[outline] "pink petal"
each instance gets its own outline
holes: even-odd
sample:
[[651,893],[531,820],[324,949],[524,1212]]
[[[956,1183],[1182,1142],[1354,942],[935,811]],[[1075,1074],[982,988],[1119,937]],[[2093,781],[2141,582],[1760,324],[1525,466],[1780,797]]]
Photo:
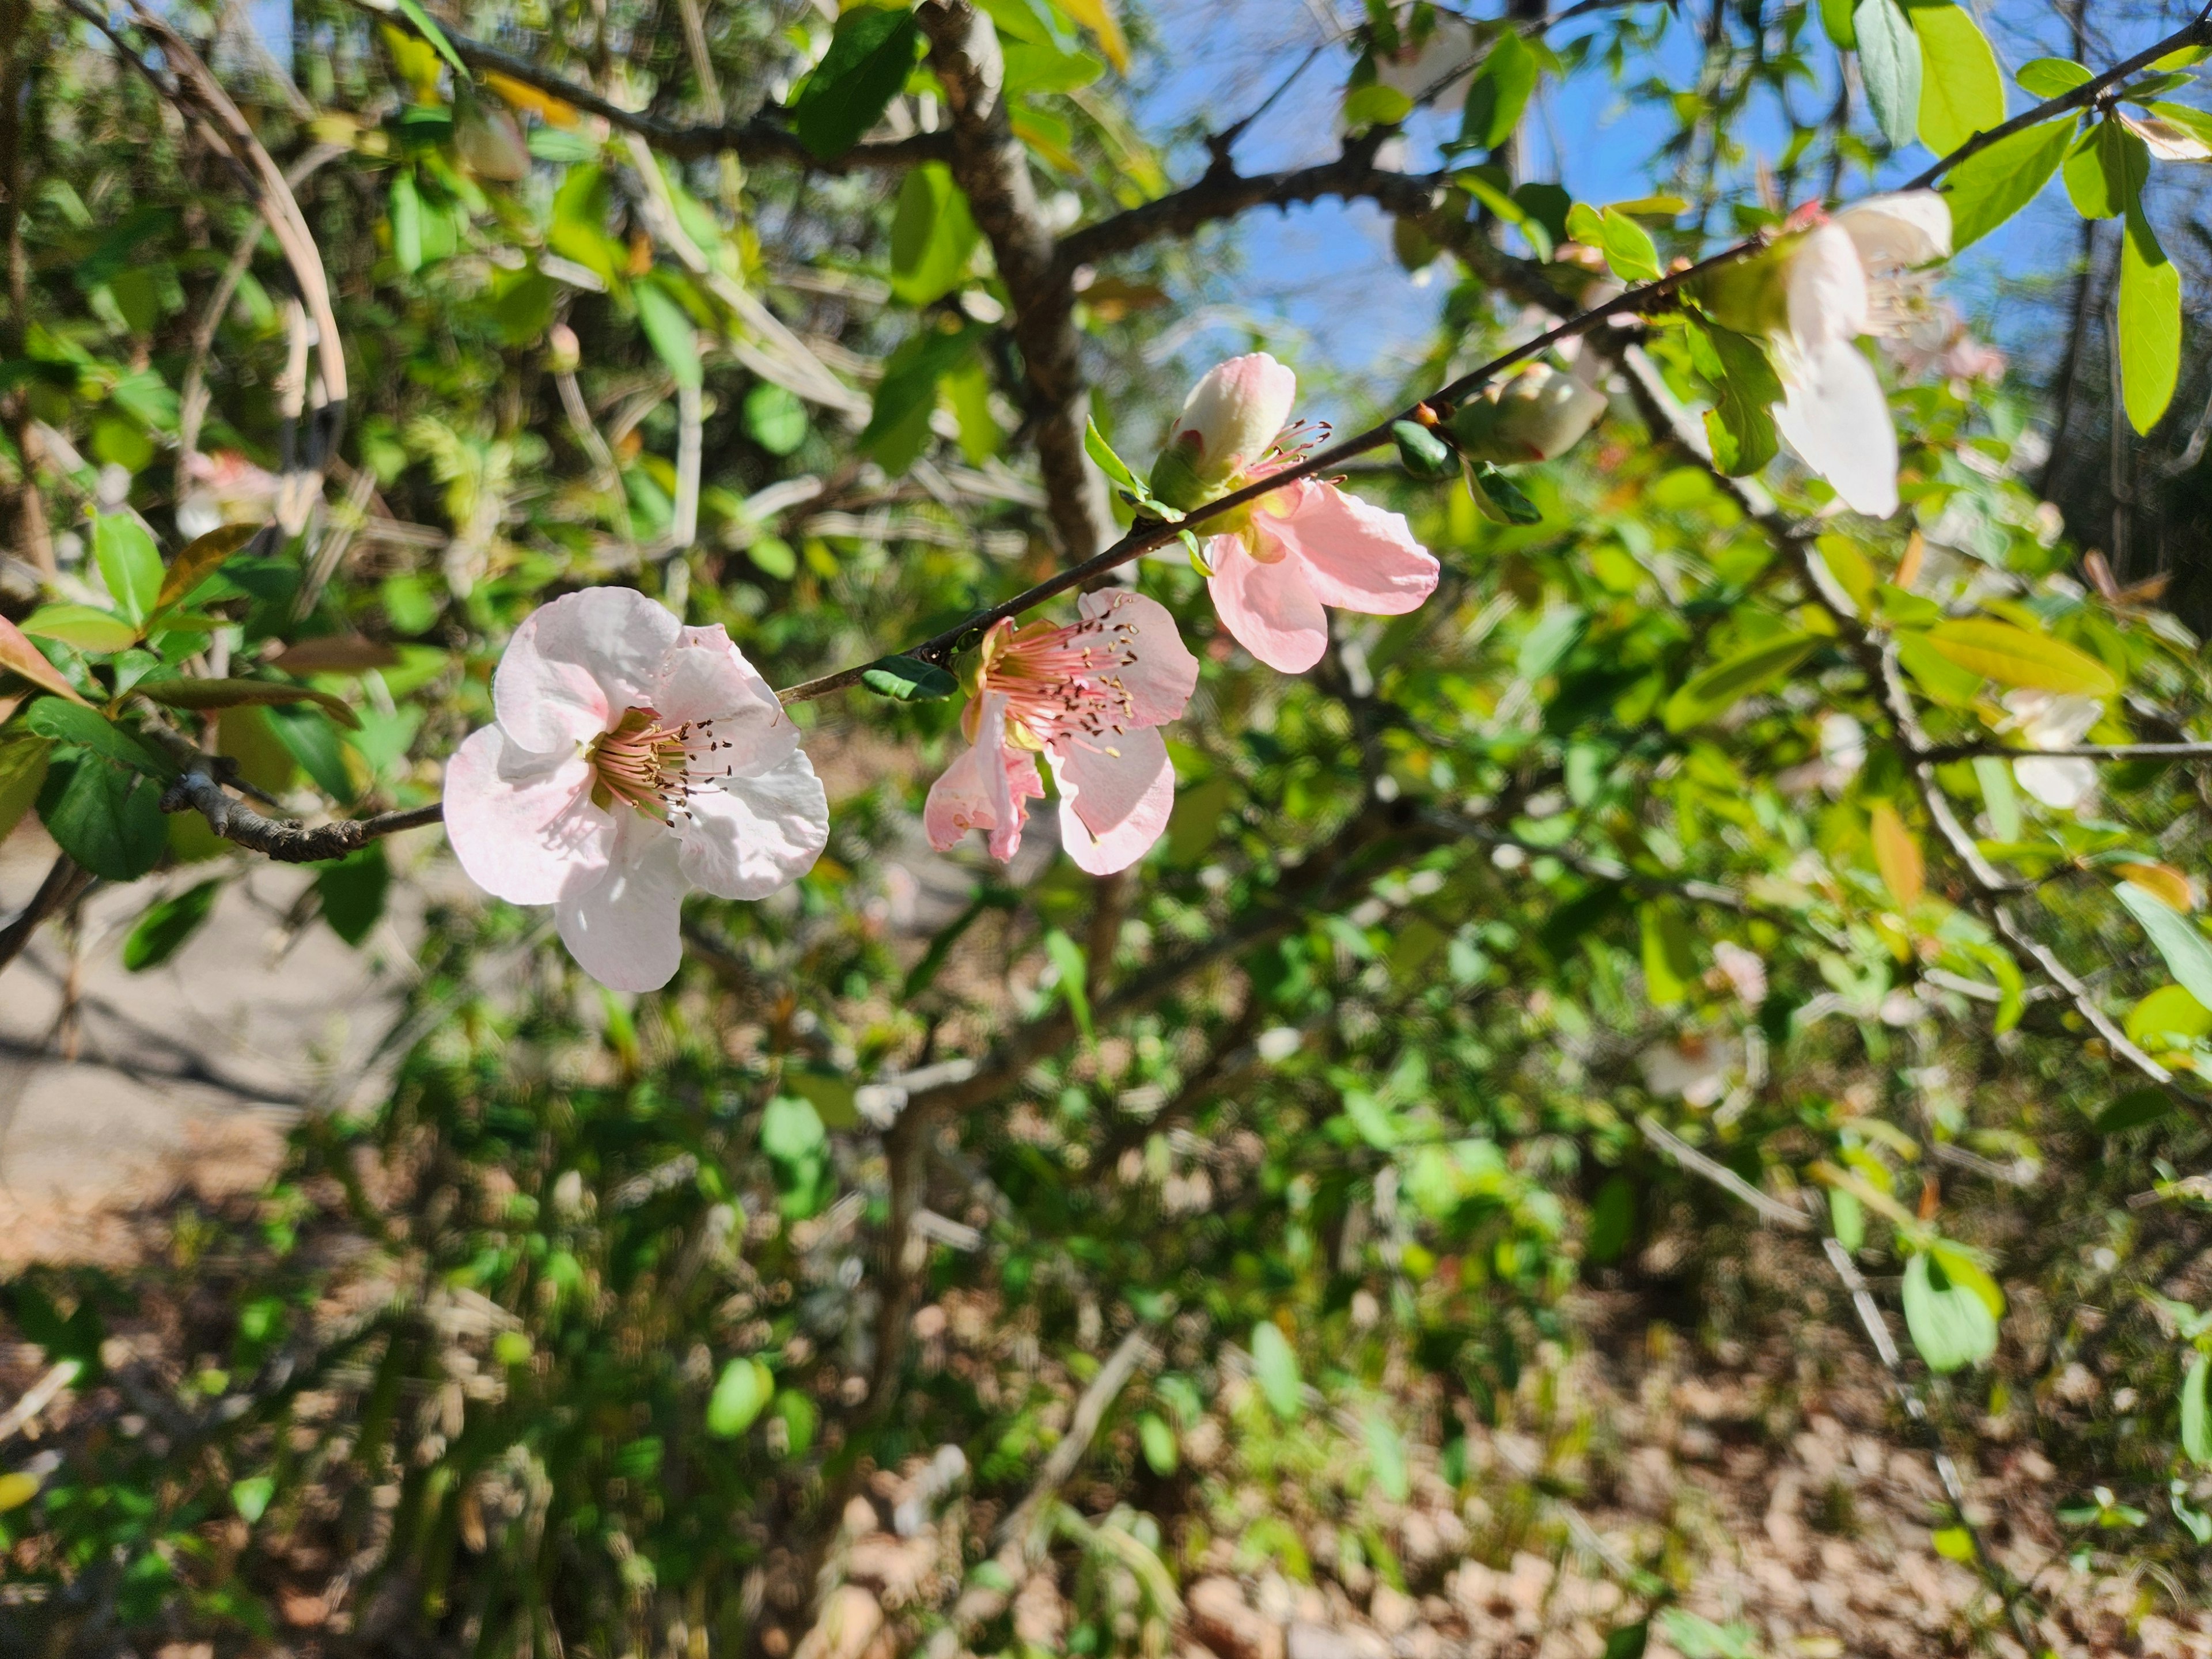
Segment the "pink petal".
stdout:
[[1288,513],[1276,518],[1262,508],[1254,520],[1263,535],[1273,535],[1302,564],[1313,592],[1322,604],[1365,614],[1395,615],[1416,610],[1435,589],[1439,577],[1439,562],[1418,543],[1403,515],[1377,507],[1330,484],[1306,479],[1283,493]]
[[1922,190],[1874,195],[1836,212],[1832,222],[1847,232],[1865,264],[1911,267],[1948,257],[1952,250],[1953,224],[1948,202],[1935,191]]
[[590,769],[574,750],[554,755],[536,754],[519,747],[495,726],[471,733],[447,763],[443,809],[448,840],[465,872],[481,888],[500,898],[522,904],[550,903],[573,887],[592,879],[606,867],[617,827],[612,815],[589,801]]
[[971,830],[986,830],[991,854],[1006,862],[1018,851],[1026,816],[1025,799],[1042,798],[1043,792],[1031,753],[1009,748],[1005,744],[1006,700],[1002,695],[987,693],[982,701],[976,743],[957,757],[932,787],[924,811],[924,827],[937,851],[949,850]]
[[2013,762],[2014,776],[2025,792],[2044,805],[2071,811],[2096,790],[2097,773],[2092,761],[2078,757],[2045,757]]
[[663,662],[651,705],[667,724],[712,720],[711,740],[731,746],[703,757],[703,770],[750,775],[781,765],[798,748],[799,731],[769,685],[719,626],[684,629]]
[[1136,862],[1166,830],[1173,807],[1175,775],[1163,739],[1156,730],[1145,727],[1100,741],[1096,747],[1069,746],[1047,752],[1060,795],[1060,817],[1063,843],[1074,863],[1091,874],[1110,874]]
[[1125,589],[1085,593],[1079,606],[1085,621],[1098,621],[1127,631],[1125,655],[1134,658],[1106,675],[1092,677],[1111,684],[1129,700],[1122,720],[1128,726],[1153,726],[1180,717],[1196,684],[1200,665],[1182,642],[1173,615],[1156,600]]
[[593,978],[616,990],[641,992],[659,989],[673,976],[681,961],[680,907],[688,886],[679,869],[679,846],[676,835],[657,822],[631,811],[623,815],[609,868],[600,881],[562,898],[555,911],[560,936],[574,958]]
[[691,884],[726,899],[758,900],[781,888],[811,870],[827,842],[829,813],[824,791],[805,753],[794,751],[777,766],[702,790],[690,798],[688,820],[679,820],[680,870]]
[[[1214,571],[1207,584],[1223,625],[1258,661],[1285,672],[1302,672],[1320,660],[1328,643],[1326,614],[1310,582],[1303,562],[1290,556],[1262,564],[1231,538],[1216,538]],[[1261,518],[1255,520],[1263,526],[1272,521]]]
[[1850,508],[1875,518],[1888,517],[1899,506],[1897,486],[1898,451],[1888,403],[1873,368],[1855,346],[1840,340],[1808,356],[1773,414],[1779,431],[1810,469],[1827,479]]
[[518,627],[501,659],[493,683],[495,706],[501,725],[526,748],[549,752],[584,742],[611,728],[626,708],[648,706],[659,684],[662,661],[678,635],[679,624],[668,611],[632,588],[599,587],[566,595],[536,611]]
[[1844,227],[1832,221],[1808,233],[1788,260],[1785,289],[1790,330],[1802,350],[1810,356],[1832,343],[1846,342],[1866,331],[1869,319],[1869,299],[1864,267],[1856,244]]
[[1211,369],[1191,392],[1170,434],[1170,444],[1186,433],[1197,434],[1200,448],[1194,469],[1201,478],[1215,480],[1248,466],[1264,454],[1288,422],[1295,399],[1296,374],[1267,353],[1255,353],[1229,360]]

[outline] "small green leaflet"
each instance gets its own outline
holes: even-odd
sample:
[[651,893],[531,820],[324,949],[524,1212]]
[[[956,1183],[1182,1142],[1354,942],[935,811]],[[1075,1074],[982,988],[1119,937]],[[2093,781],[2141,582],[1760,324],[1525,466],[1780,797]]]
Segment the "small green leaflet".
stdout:
[[2063,177],[2069,198],[2084,218],[2102,219],[2118,216],[2136,199],[2148,173],[2149,156],[2147,145],[2118,122],[2109,118],[2092,128],[2075,146],[2063,164]]
[[73,602],[44,605],[23,620],[21,631],[32,636],[52,639],[81,650],[104,654],[127,649],[137,638],[137,628],[112,613],[90,605]]
[[2148,434],[2156,425],[2172,401],[2179,377],[2182,342],[2181,283],[2179,272],[2163,250],[2137,200],[2126,209],[2118,304],[2118,333],[2124,404],[2130,424],[2138,434]]
[[35,802],[46,778],[52,745],[49,741],[27,733],[14,733],[0,738],[0,842],[3,842]]
[[1393,422],[1390,430],[1401,464],[1409,475],[1431,481],[1449,476],[1455,457],[1452,449],[1433,430],[1411,420]]
[[1568,210],[1567,230],[1574,240],[1600,249],[1617,277],[1632,283],[1656,280],[1662,273],[1655,243],[1648,231],[1616,207],[1597,210],[1579,202]]
[[1679,732],[1720,716],[1746,696],[1782,676],[1816,649],[1820,641],[1811,635],[1784,635],[1752,646],[1696,674],[1671,696],[1662,713],[1668,731]]
[[1363,1419],[1364,1436],[1370,1457],[1370,1467],[1378,1487],[1391,1502],[1403,1504],[1410,1492],[1410,1479],[1404,1443],[1394,1426],[1379,1410],[1370,1410]]
[[163,582],[163,569],[159,553],[148,531],[127,511],[97,515],[94,529],[95,560],[112,600],[125,617],[134,623],[142,622],[155,604]]
[[1853,14],[1862,77],[1879,126],[1893,147],[1902,148],[1912,140],[1918,123],[1922,94],[1923,70],[1920,39],[1893,0],[1860,0]]
[[1284,1333],[1273,1322],[1262,1321],[1254,1326],[1251,1346],[1255,1370],[1263,1395],[1277,1417],[1286,1423],[1296,1421],[1303,1407],[1303,1385],[1296,1358]]
[[690,391],[699,390],[703,383],[696,325],[681,304],[656,283],[641,281],[633,290],[643,332],[679,387]]
[[1936,155],[1948,155],[1977,133],[2001,126],[2006,115],[2005,82],[1993,52],[1972,16],[1960,4],[1914,4],[1908,16],[1920,43],[1923,68],[1922,91],[1917,113],[1917,132],[1923,143]]
[[1496,523],[1528,526],[1541,522],[1541,512],[1513,480],[1496,466],[1487,462],[1468,462],[1463,465],[1463,475],[1472,501],[1485,517]]
[[1140,1447],[1146,1462],[1156,1474],[1164,1477],[1174,1474],[1180,1462],[1176,1438],[1171,1426],[1157,1413],[1145,1413],[1139,1417],[1137,1424]]
[[1686,319],[1692,364],[1714,388],[1716,403],[1705,419],[1716,468],[1729,477],[1754,474],[1772,459],[1778,448],[1778,434],[1768,410],[1783,397],[1783,388],[1761,343],[1750,337],[1690,316]]
[[743,1434],[756,1420],[774,1395],[773,1377],[763,1364],[749,1358],[738,1358],[727,1362],[710,1397],[705,1416],[708,1433],[718,1438],[732,1439]]
[[1510,30],[1499,36],[1470,83],[1464,108],[1462,131],[1462,142],[1486,150],[1498,148],[1517,127],[1539,78],[1539,65],[1535,56],[1517,32]]
[[167,848],[167,821],[159,807],[160,786],[94,754],[62,752],[54,756],[39,800],[40,817],[55,842],[78,863],[100,878],[120,883],[135,880],[152,869]]
[[964,197],[945,165],[932,162],[911,169],[900,190],[890,237],[891,286],[894,295],[907,304],[920,307],[935,301],[960,283],[981,236]]
[[1377,125],[1394,125],[1405,119],[1413,111],[1412,98],[1395,88],[1378,82],[1371,82],[1349,90],[1342,106],[1342,118],[1346,130],[1358,131]]
[[2030,59],[2017,70],[2014,78],[2022,89],[2038,99],[2046,100],[2061,96],[2094,78],[2091,70],[2080,64],[2052,56]]
[[1056,988],[1063,997],[1086,1042],[1095,1040],[1092,1020],[1087,993],[1087,965],[1084,949],[1063,931],[1056,928],[1048,932],[1043,941],[1047,956],[1058,971]]
[[2156,896],[2131,883],[2122,883],[2114,889],[2115,896],[2139,923],[2162,958],[2175,981],[2206,1007],[2212,1007],[2212,945],[2192,919],[2173,909]]
[[471,79],[467,67],[438,24],[416,0],[396,0],[398,9],[434,47],[464,82]]
[[2174,1104],[2164,1090],[2148,1085],[2125,1094],[2105,1108],[2096,1117],[2093,1126],[2098,1133],[2109,1135],[2150,1123],[2169,1114]]
[[809,428],[809,418],[801,400],[787,388],[762,380],[748,391],[742,407],[742,417],[747,434],[771,454],[781,457],[793,453],[805,440]]
[[2061,641],[2006,623],[1983,617],[1940,622],[1923,636],[1940,656],[1964,669],[2007,685],[2101,698],[2114,696],[2118,686],[2110,669],[2099,659]]
[[884,657],[861,671],[861,684],[876,694],[904,702],[926,702],[940,700],[955,695],[960,688],[957,679],[943,668],[903,654]]
[[177,554],[164,574],[153,610],[159,612],[186,599],[193,588],[259,533],[260,525],[232,523],[211,531],[191,542]]
[[2014,133],[1972,155],[1949,173],[1940,187],[1951,207],[1954,252],[1988,234],[2036,198],[2061,164],[2073,142],[2073,123],[2059,119]]
[[233,1483],[229,1489],[234,1505],[239,1516],[250,1526],[258,1523],[266,1511],[275,1494],[276,1484],[273,1476],[258,1475],[241,1479]]
[[314,884],[324,920],[348,945],[360,946],[382,916],[391,879],[390,866],[381,843],[371,843],[341,858],[319,865]]
[[1957,1280],[1954,1261],[1939,1262],[1932,1251],[1913,1255],[1905,1269],[1902,1296],[1908,1330],[1916,1347],[1932,1370],[1942,1375],[1984,1360],[1995,1352],[1998,1333],[1997,1318],[1975,1288]]
[[422,202],[412,173],[404,169],[395,173],[389,188],[389,216],[393,259],[402,271],[410,275],[420,270],[424,261]]
[[903,88],[915,60],[921,30],[911,11],[863,5],[848,9],[839,17],[827,53],[805,82],[789,112],[793,129],[801,143],[817,158],[827,161],[851,149],[882,117],[891,100]]
[[350,729],[360,729],[359,715],[340,698],[313,688],[282,682],[237,678],[208,679],[171,678],[141,683],[135,688],[138,695],[167,707],[199,710],[254,704],[265,706],[313,702]]
[[125,941],[122,953],[123,966],[131,972],[145,971],[167,960],[207,919],[223,884],[219,878],[202,882],[179,894],[152,905],[143,914]]
[[94,708],[54,697],[45,697],[33,703],[26,720],[30,731],[58,744],[78,745],[124,766],[154,775],[167,776],[171,769],[151,750]]
[[2212,1465],[2212,1414],[2208,1414],[2208,1389],[2212,1387],[2212,1358],[2201,1350],[2193,1355],[2180,1392],[2180,1440],[2184,1449],[2191,1459],[2201,1465]]

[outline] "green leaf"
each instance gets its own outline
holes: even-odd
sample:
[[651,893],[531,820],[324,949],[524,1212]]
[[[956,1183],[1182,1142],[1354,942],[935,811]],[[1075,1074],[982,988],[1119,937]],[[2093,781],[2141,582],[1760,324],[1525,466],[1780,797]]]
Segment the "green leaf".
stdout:
[[862,671],[861,684],[876,694],[904,702],[929,702],[950,697],[960,690],[959,681],[945,669],[909,656],[892,655],[879,659]]
[[[797,557],[795,550],[781,538],[763,534],[750,543],[745,550],[747,558],[762,573],[777,580],[790,581],[796,574]],[[863,680],[866,683],[866,674],[864,671]]]
[[1358,131],[1378,125],[1394,125],[1405,119],[1413,110],[1413,100],[1405,93],[1379,82],[1370,82],[1348,91],[1342,107],[1342,120],[1346,130]]
[[1662,273],[1655,243],[1648,232],[1633,219],[1613,206],[1598,210],[1579,202],[1568,210],[1567,228],[1575,240],[1601,249],[1614,274],[1626,283],[1653,281]]
[[9,674],[69,700],[82,704],[86,701],[54,665],[32,644],[22,630],[4,617],[0,617],[0,674]]
[[1086,453],[1112,483],[1141,498],[1150,494],[1147,488],[1112,447],[1097,426],[1095,420],[1086,422],[1085,445]]
[[2212,1388],[2212,1358],[2201,1350],[2193,1355],[2180,1394],[2180,1439],[2183,1449],[2192,1460],[2201,1465],[2212,1465],[2212,1413],[2208,1413],[2208,1388]]
[[118,883],[133,881],[154,868],[167,845],[167,822],[159,807],[160,787],[149,780],[91,753],[56,754],[38,803],[40,817],[57,844],[81,866],[100,878]]
[[317,708],[271,706],[266,710],[270,726],[283,746],[322,790],[342,805],[351,804],[356,789],[344,758],[343,741],[332,722]]
[[2063,174],[2068,194],[2077,211],[2085,218],[2101,219],[2120,216],[2137,198],[2149,173],[2148,146],[2117,120],[2107,118],[2079,139],[2063,163]]
[[1706,413],[1705,425],[1716,468],[1729,477],[1754,474],[1771,461],[1778,450],[1778,434],[1769,410],[1783,397],[1783,388],[1761,343],[1751,337],[1693,317],[1686,319],[1692,364],[1715,390],[1715,406]]
[[1527,526],[1541,522],[1542,514],[1528,495],[1504,472],[1488,462],[1469,462],[1463,466],[1463,475],[1472,501],[1483,515],[1494,522]]
[[2119,688],[2112,672],[2101,661],[2061,641],[1989,617],[1945,621],[1927,630],[1924,638],[1936,653],[1956,665],[2006,685],[2102,698],[2112,696]]
[[2159,1038],[2187,1042],[2212,1034],[2212,1012],[2184,986],[2174,984],[2160,988],[2138,1001],[2130,1011],[2124,1023],[2127,1036],[2140,1044]]
[[1820,642],[1811,635],[1783,635],[1754,644],[1693,676],[1670,696],[1662,714],[1668,730],[1677,733],[1718,717],[1746,696],[1782,676],[1814,652]]
[[230,1495],[237,1514],[250,1526],[257,1523],[265,1513],[274,1496],[276,1488],[274,1478],[264,1474],[240,1479],[230,1486]]
[[94,545],[96,561],[110,597],[121,613],[134,623],[142,622],[155,605],[165,575],[158,550],[147,530],[128,512],[97,514],[94,527]]
[[117,763],[151,775],[167,777],[173,771],[160,757],[94,708],[52,697],[41,698],[33,703],[25,720],[30,731],[58,744],[80,746]]
[[1917,119],[1918,137],[1935,155],[1948,155],[1977,133],[1995,129],[2006,119],[2005,82],[1992,50],[1969,12],[1948,0],[1942,4],[1914,3],[1907,15],[1920,45],[1924,73]]
[[2130,1091],[2106,1106],[2095,1118],[2093,1127],[2100,1135],[2115,1134],[2157,1121],[2173,1110],[2173,1102],[2164,1090],[2148,1085]]
[[795,1095],[783,1094],[773,1097],[763,1112],[760,1133],[763,1150],[769,1158],[786,1164],[799,1163],[820,1151],[826,1144],[826,1131],[817,1109],[809,1100]]
[[219,878],[204,881],[181,893],[150,906],[140,917],[123,946],[122,962],[128,971],[142,972],[166,962],[207,919],[224,883]]
[[1974,1559],[1975,1553],[1972,1535],[1964,1526],[1940,1528],[1931,1535],[1931,1542],[1937,1553],[1947,1559],[1971,1565]]
[[0,738],[0,842],[3,842],[36,800],[46,777],[52,745],[47,739],[21,732]]
[[787,1389],[777,1393],[771,1409],[786,1427],[788,1456],[794,1459],[804,1457],[811,1447],[818,1425],[819,1412],[811,1398],[801,1390]]
[[912,306],[927,306],[960,284],[981,237],[965,197],[944,164],[931,162],[912,168],[901,187],[890,234],[891,288],[895,296]]
[[466,66],[439,25],[416,0],[396,0],[399,11],[445,60],[462,82],[468,82],[471,78]]
[[1539,79],[1540,67],[1536,56],[1516,31],[1509,30],[1498,37],[1470,82],[1463,112],[1461,137],[1463,143],[1487,150],[1499,147],[1517,128]]
[[755,1421],[775,1395],[773,1376],[761,1362],[750,1358],[736,1358],[726,1363],[710,1397],[705,1415],[708,1432],[717,1438],[732,1439],[741,1436]]
[[401,271],[410,275],[419,270],[424,262],[423,208],[413,173],[404,167],[395,173],[389,185],[389,216],[392,258]]
[[2115,896],[2142,927],[2176,981],[2201,1004],[2212,1008],[2212,944],[2192,919],[2172,908],[2161,900],[2134,884],[2124,882],[2114,888]]
[[354,709],[335,695],[310,687],[277,681],[234,678],[210,679],[169,678],[140,683],[135,689],[137,694],[166,707],[198,710],[251,705],[270,706],[311,702],[319,707],[349,729],[360,729],[361,720]]
[[1997,757],[1976,757],[1973,768],[1993,835],[1998,842],[2009,842],[2019,840],[2021,825],[2018,800],[2009,765]]
[[1094,1041],[1092,1018],[1087,994],[1087,963],[1084,949],[1063,931],[1056,928],[1047,933],[1042,942],[1048,957],[1058,971],[1056,988],[1066,1001],[1086,1042]]
[[1986,1359],[1995,1352],[1998,1332],[1997,1320],[1977,1291],[1954,1282],[1931,1252],[1914,1254],[1905,1267],[1902,1297],[1907,1327],[1915,1346],[1931,1370],[1942,1375]]
[[1656,1007],[1671,1007],[1683,1001],[1699,977],[1694,951],[1693,939],[1686,924],[1673,911],[1658,903],[1647,902],[1639,907],[1641,955],[1647,997]]
[[885,360],[884,374],[876,389],[871,418],[858,439],[858,445],[896,476],[909,467],[930,441],[929,417],[935,406],[939,380],[969,357],[982,331],[973,325],[948,331],[929,324],[903,343]]
[[1853,15],[1862,78],[1879,126],[1893,148],[1902,148],[1911,141],[1918,121],[1922,96],[1923,70],[1920,39],[1894,0],[1859,0]]
[[320,900],[322,918],[347,945],[359,947],[383,915],[391,878],[390,864],[380,843],[373,843],[319,866],[313,885]]
[[680,388],[696,391],[704,384],[696,330],[690,313],[657,283],[641,282],[633,289],[643,333]]
[[1302,1382],[1296,1357],[1282,1331],[1273,1322],[1261,1321],[1253,1327],[1251,1349],[1255,1375],[1266,1400],[1277,1417],[1285,1423],[1295,1422],[1303,1411],[1304,1401]]
[[1858,41],[1853,22],[1852,0],[1820,0],[1819,12],[1824,33],[1838,51],[1855,51]]
[[1382,1492],[1393,1503],[1403,1504],[1410,1494],[1410,1477],[1405,1443],[1393,1425],[1379,1410],[1370,1410],[1362,1419],[1364,1437],[1369,1455],[1369,1466]]
[[1614,1628],[1607,1636],[1600,1659],[1643,1659],[1648,1649],[1650,1621],[1645,1620]]
[[2094,78],[2090,70],[2076,62],[2053,57],[2041,57],[2023,64],[2014,77],[2023,90],[2041,100],[2059,97]]
[[185,600],[199,583],[257,536],[263,526],[252,524],[233,524],[222,526],[192,540],[174,556],[164,574],[153,609],[157,613]]
[[1951,171],[1940,186],[1952,209],[1954,252],[1988,234],[2036,198],[2061,164],[2074,140],[2071,120],[2057,120],[2016,132],[1972,155]]
[[2182,343],[2181,283],[2179,271],[2166,255],[2138,202],[2128,206],[2122,250],[2117,320],[2124,403],[2130,423],[2139,434],[2148,434],[2169,407],[2178,382]]
[[809,417],[803,402],[789,389],[771,382],[760,381],[749,389],[743,404],[742,417],[745,431],[763,449],[777,457],[788,456],[798,449],[809,432]]
[[[21,632],[26,635],[51,639],[94,653],[111,653],[126,649],[137,639],[137,629],[113,613],[82,604],[65,603],[42,605],[22,621]],[[17,666],[12,659],[7,665]]]
[[1139,1415],[1137,1421],[1139,1446],[1148,1465],[1155,1474],[1164,1478],[1173,1475],[1180,1464],[1176,1437],[1170,1425],[1157,1413],[1146,1413]]
[[1431,428],[1411,420],[1393,422],[1390,430],[1402,466],[1413,477],[1431,480],[1449,477],[1455,458],[1453,449]]
[[827,53],[805,82],[789,112],[793,130],[801,143],[818,159],[829,161],[852,149],[883,116],[891,100],[902,89],[914,65],[921,35],[911,11],[863,5],[848,9],[838,18]]

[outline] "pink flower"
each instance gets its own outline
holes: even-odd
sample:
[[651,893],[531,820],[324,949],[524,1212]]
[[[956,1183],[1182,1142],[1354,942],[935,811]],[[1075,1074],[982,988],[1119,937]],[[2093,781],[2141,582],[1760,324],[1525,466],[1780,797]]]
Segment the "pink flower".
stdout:
[[988,630],[979,654],[975,691],[963,715],[962,730],[973,744],[949,766],[929,791],[923,821],[933,847],[946,851],[973,829],[987,832],[990,854],[1004,861],[1015,856],[1027,815],[1025,801],[1044,798],[1035,757],[1043,754],[1059,790],[1061,840],[1075,864],[1093,874],[1111,874],[1139,859],[1165,830],[1172,806],[1175,775],[1158,726],[1180,715],[1197,681],[1198,667],[1164,606],[1138,593],[1116,591],[1084,594],[1076,624],[1019,629],[1003,620]]
[[[1328,638],[1324,605],[1378,616],[1401,614],[1417,609],[1437,585],[1438,563],[1414,538],[1403,515],[1377,508],[1326,482],[1297,480],[1224,520],[1208,542],[1209,586],[1223,625],[1258,660],[1284,672],[1300,672],[1321,659]],[[1295,374],[1266,354],[1251,354],[1218,365],[1190,393],[1152,475],[1152,490],[1170,506],[1187,508],[1260,480],[1293,463],[1301,448],[1296,436],[1284,432],[1296,394]]]
[[526,617],[510,640],[493,681],[496,724],[472,733],[447,763],[444,822],[462,868],[482,888],[514,903],[553,903],[562,942],[586,972],[617,990],[648,991],[665,984],[680,963],[679,904],[694,886],[727,899],[760,899],[805,873],[827,842],[827,799],[775,693],[728,639],[723,627],[685,627],[661,606],[632,589],[604,586],[560,598]]

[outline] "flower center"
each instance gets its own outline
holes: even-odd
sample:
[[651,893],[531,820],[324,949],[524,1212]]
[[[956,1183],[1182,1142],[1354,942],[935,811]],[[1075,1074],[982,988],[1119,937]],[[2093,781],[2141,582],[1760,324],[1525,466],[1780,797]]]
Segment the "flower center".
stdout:
[[687,811],[689,798],[715,778],[731,775],[734,768],[726,763],[715,770],[711,757],[732,744],[714,738],[712,719],[685,721],[671,727],[653,708],[633,707],[625,710],[615,727],[593,741],[586,753],[592,775],[591,798],[594,805],[608,810],[617,800],[665,825]]
[[1041,748],[1048,738],[1057,736],[1078,740],[1119,733],[1133,712],[1133,701],[1121,672],[1138,661],[1136,628],[1109,615],[1069,625],[1036,630],[1029,640],[1010,635],[984,672],[984,686],[1007,697],[1007,739],[1017,747]]

